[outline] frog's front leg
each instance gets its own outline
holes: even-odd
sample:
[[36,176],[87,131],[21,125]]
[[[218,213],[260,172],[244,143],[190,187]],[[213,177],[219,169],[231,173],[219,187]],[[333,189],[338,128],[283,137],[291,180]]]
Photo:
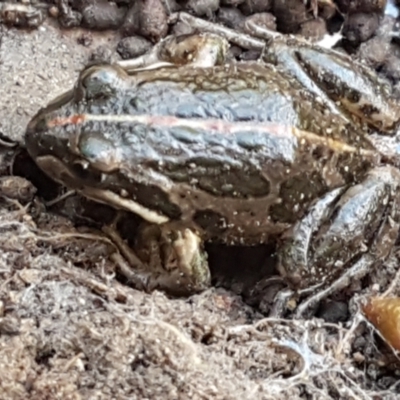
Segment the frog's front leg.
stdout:
[[104,228],[105,233],[109,236],[128,262],[130,269],[125,268],[125,275],[135,287],[149,291],[159,289],[173,295],[188,295],[202,291],[209,287],[211,283],[211,278],[207,260],[207,256],[203,249],[201,238],[194,232],[188,228],[180,227],[166,223],[161,225],[144,223],[140,226],[133,249],[119,236],[115,223]]
[[[354,278],[362,279],[372,266],[384,261],[389,254],[397,239],[400,225],[400,172],[391,166],[373,168],[361,183],[347,188],[336,189],[326,195],[311,207],[309,212],[293,229],[290,236],[280,249],[278,270],[300,296],[312,292],[313,294],[298,307],[296,315],[300,316],[306,313],[322,299],[334,292],[348,286]],[[320,289],[316,295],[316,289]]]

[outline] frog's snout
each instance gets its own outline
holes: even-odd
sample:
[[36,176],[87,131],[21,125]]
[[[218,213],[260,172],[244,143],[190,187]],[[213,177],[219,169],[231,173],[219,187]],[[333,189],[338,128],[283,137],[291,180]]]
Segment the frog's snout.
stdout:
[[35,159],[37,155],[41,152],[41,145],[42,139],[48,131],[48,118],[45,113],[39,112],[28,124],[27,128],[25,132],[25,145],[28,152],[31,156]]

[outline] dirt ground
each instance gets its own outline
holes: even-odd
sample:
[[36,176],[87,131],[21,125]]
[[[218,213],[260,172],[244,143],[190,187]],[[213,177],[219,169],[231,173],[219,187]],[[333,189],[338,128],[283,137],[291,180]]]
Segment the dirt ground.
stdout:
[[[362,299],[373,291],[382,292],[396,275],[398,264],[396,254],[378,271],[373,271],[366,282],[353,282],[348,292],[353,294],[342,322],[330,322],[326,319],[292,320],[268,318],[257,308],[246,303],[232,284],[230,288],[213,287],[201,294],[179,299],[170,298],[161,292],[145,293],[132,288],[120,279],[109,256],[112,244],[92,229],[74,226],[66,217],[47,212],[42,201],[34,196],[36,190],[25,181],[7,177],[13,150],[4,146],[1,153],[0,208],[0,399],[231,399],[400,399],[399,376],[400,362],[364,319],[358,308]],[[91,33],[91,44],[84,46],[76,43],[84,31],[64,31],[48,21],[36,30],[26,31],[2,26],[0,41],[0,133],[4,137],[21,142],[27,122],[35,112],[73,84],[79,71],[94,51],[115,50],[119,35],[113,32]],[[239,274],[248,274],[244,257],[238,261]],[[400,293],[396,285],[392,293]]]

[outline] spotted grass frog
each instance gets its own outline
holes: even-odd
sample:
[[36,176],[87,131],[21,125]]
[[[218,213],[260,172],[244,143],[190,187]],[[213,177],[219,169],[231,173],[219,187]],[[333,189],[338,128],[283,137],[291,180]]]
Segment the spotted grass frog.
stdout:
[[210,34],[166,39],[160,53],[167,62],[155,67],[130,70],[107,64],[90,66],[82,71],[74,88],[37,113],[28,126],[25,138],[28,151],[40,168],[53,179],[89,198],[138,215],[145,221],[138,243],[149,250],[142,253],[140,246],[135,253],[119,240],[120,246],[143,276],[144,287],[191,293],[203,290],[210,285],[210,274],[203,245],[205,241],[248,246],[277,241],[278,271],[295,293],[314,294],[304,302],[302,311],[333,291],[349,284],[349,279],[363,276],[372,267],[387,257],[397,238],[400,219],[400,177],[397,135],[400,107],[391,94],[390,87],[366,67],[351,60],[348,56],[291,38],[278,38],[270,43],[261,61],[224,63],[227,44],[223,39]]

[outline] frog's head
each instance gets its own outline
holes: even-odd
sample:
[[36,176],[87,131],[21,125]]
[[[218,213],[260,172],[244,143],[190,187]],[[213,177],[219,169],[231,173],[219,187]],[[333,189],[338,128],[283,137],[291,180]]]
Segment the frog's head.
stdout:
[[125,91],[128,76],[120,67],[109,65],[95,65],[83,70],[74,88],[54,100],[46,107],[40,110],[28,125],[25,137],[25,144],[30,155],[40,168],[54,180],[69,187],[78,189],[84,186],[98,186],[103,174],[118,169],[118,159],[119,149],[117,135],[109,126],[116,123],[110,121],[111,116],[116,115],[115,108],[120,107],[120,95],[117,93]]
[[128,86],[129,76],[122,68],[117,65],[104,64],[90,65],[82,71],[73,89],[61,95],[55,99],[47,106],[41,109],[30,122],[27,128],[26,139],[30,144],[32,138],[35,142],[37,141],[35,135],[51,135],[52,128],[64,127],[68,125],[73,125],[82,119],[84,113],[89,111],[93,112],[97,111],[97,114],[111,113],[110,109],[104,110],[105,106],[109,107],[114,103],[120,93],[124,91]]
[[50,162],[69,166],[79,164],[84,167],[81,155],[96,169],[107,171],[113,168],[110,157],[114,150],[104,138],[102,127],[110,119],[110,115],[116,115],[115,108],[120,106],[118,92],[125,91],[128,76],[123,69],[113,65],[95,65],[87,68],[82,71],[74,88],[55,99],[46,107],[40,110],[28,125],[25,137],[25,142],[27,149],[31,156],[42,169],[54,179],[65,184],[65,179],[60,179],[61,168],[49,167]]
[[28,125],[25,137],[26,148],[37,165],[53,180],[79,192],[89,198],[123,209],[134,212],[150,222],[162,223],[169,219],[153,210],[160,201],[165,205],[164,215],[177,215],[180,211],[167,201],[167,195],[155,185],[150,185],[143,181],[140,171],[140,164],[136,159],[141,156],[148,157],[147,148],[142,144],[150,116],[121,114],[121,109],[130,98],[128,93],[134,82],[121,68],[112,65],[90,66],[82,72],[74,89],[56,99],[36,115]]

